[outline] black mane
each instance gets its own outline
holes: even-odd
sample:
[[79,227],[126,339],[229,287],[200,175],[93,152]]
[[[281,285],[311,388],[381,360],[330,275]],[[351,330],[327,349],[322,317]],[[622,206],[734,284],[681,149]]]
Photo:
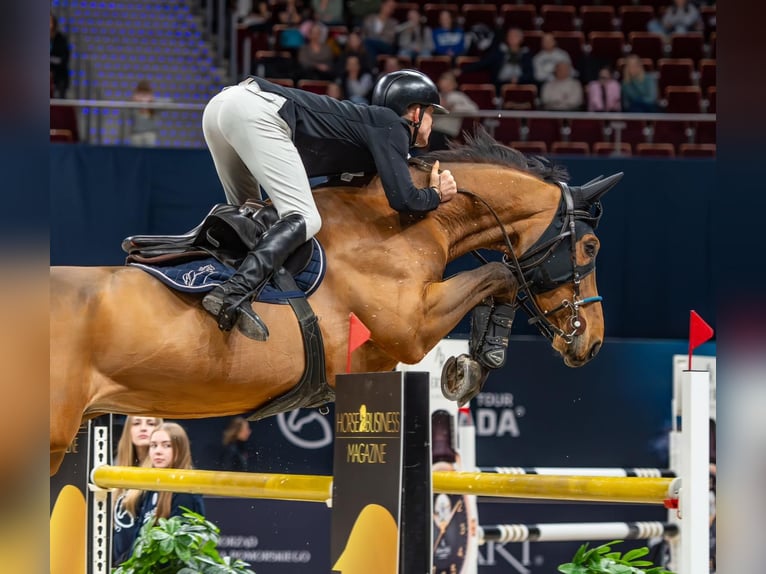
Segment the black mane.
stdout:
[[529,156],[519,151],[499,143],[489,134],[483,126],[479,125],[473,135],[464,132],[465,144],[457,144],[451,143],[449,149],[430,152],[419,158],[430,163],[437,160],[441,162],[471,162],[504,165],[534,175],[547,182],[569,181],[569,173],[565,167],[552,163],[549,159],[539,156]]

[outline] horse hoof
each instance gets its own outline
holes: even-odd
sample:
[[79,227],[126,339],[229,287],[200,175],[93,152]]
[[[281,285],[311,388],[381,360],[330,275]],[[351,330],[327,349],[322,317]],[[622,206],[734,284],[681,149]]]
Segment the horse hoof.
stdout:
[[484,368],[476,361],[467,355],[460,355],[458,358],[450,357],[445,363],[442,371],[441,384],[443,396],[449,400],[455,401],[462,407],[479,393],[488,375],[488,370]]

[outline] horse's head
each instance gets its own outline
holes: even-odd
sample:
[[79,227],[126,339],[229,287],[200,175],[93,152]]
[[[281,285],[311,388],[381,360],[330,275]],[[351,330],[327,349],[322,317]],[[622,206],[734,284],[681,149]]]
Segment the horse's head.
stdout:
[[595,233],[602,212],[600,198],[621,180],[623,173],[618,173],[606,178],[599,178],[579,187],[571,187],[561,182],[561,203],[554,219],[539,239],[518,258],[506,256],[506,261],[521,279],[518,300],[530,316],[530,320],[550,341],[569,367],[582,366],[597,354],[603,341],[604,332],[603,313],[595,276],[595,262],[600,245]]

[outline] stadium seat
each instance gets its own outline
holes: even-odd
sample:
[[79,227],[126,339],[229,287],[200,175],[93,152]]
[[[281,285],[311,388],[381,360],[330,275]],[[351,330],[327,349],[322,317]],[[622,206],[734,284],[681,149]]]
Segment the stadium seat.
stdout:
[[613,6],[607,5],[588,5],[580,7],[580,19],[581,17],[580,31],[585,35],[595,31],[614,31],[615,11]]
[[486,121],[489,128],[493,128],[493,134],[496,140],[503,143],[506,143],[520,139],[521,135],[521,120],[517,118],[495,118]]
[[696,33],[672,34],[670,37],[670,57],[676,59],[686,58],[690,59],[696,64],[704,55],[704,40],[702,32],[694,32]]
[[616,141],[619,128],[619,138],[621,142],[635,144],[647,142],[647,136],[648,128],[646,122],[642,120],[623,120],[618,122],[612,121],[607,121],[607,131],[611,141]]
[[648,23],[655,15],[654,10],[651,6],[643,5],[628,5],[619,8],[620,28],[627,38],[633,32],[647,32]]
[[455,20],[456,22],[459,15],[459,9],[457,4],[451,3],[434,3],[430,2],[423,5],[422,13],[426,19],[427,25],[431,27],[432,29],[438,27],[439,14],[443,11],[448,11],[452,13],[454,22]]
[[568,32],[563,31],[559,32],[554,32],[553,35],[556,40],[558,47],[562,49],[568,53],[570,57],[574,67],[577,67],[582,60],[583,55],[585,48],[585,38],[582,32],[576,31],[570,31]]
[[716,106],[717,86],[712,86],[707,89],[707,98],[708,104],[707,113],[716,113]]
[[295,81],[291,78],[272,78],[268,77],[267,80],[275,84],[281,85],[287,87],[295,87]]
[[716,77],[717,73],[716,64],[716,60],[712,59],[700,59],[698,70],[699,72],[699,78],[698,83],[704,94],[707,93],[709,88],[716,85]]
[[590,147],[587,142],[577,141],[566,142],[560,141],[552,143],[551,150],[551,154],[564,155],[590,155]]
[[545,4],[540,8],[540,15],[543,20],[541,27],[542,31],[546,32],[563,31],[575,31],[575,9],[573,5]]
[[536,22],[537,14],[536,7],[532,4],[502,4],[500,8],[500,16],[503,21],[503,34],[510,28],[515,27],[524,30],[534,30],[537,26]]
[[473,26],[479,24],[484,24],[491,30],[496,29],[496,23],[498,16],[496,4],[473,4],[466,4],[462,5],[463,29],[468,30]]
[[545,141],[511,141],[509,146],[525,154],[536,155],[542,155],[547,154],[547,146]]
[[642,143],[637,145],[635,150],[637,156],[650,157],[675,157],[675,149],[672,144],[664,143]]
[[262,77],[292,77],[294,70],[294,61],[290,51],[285,51],[261,50],[256,53],[253,62],[253,66],[256,74]]
[[523,45],[527,47],[531,53],[531,54],[535,54],[540,51],[542,42],[543,32],[539,30],[524,30],[524,36]]
[[[483,84],[492,82],[492,77],[489,69],[480,69],[482,70],[466,71],[462,71],[457,80],[460,85],[467,84]],[[455,67],[460,68],[464,65],[474,63],[480,60],[480,58],[476,56],[458,56],[455,60]]]
[[549,145],[562,139],[562,120],[547,118],[530,118],[526,120],[526,126],[524,132],[525,134],[524,141],[541,141]]
[[667,143],[678,146],[684,143],[691,143],[692,134],[689,122],[674,120],[657,120],[651,124],[652,132],[652,143]]
[[665,91],[666,109],[667,113],[702,113],[702,93],[699,86],[668,86]]
[[537,86],[533,84],[504,84],[501,88],[502,107],[506,109],[512,109],[516,110],[527,109],[535,109],[538,92]]
[[679,146],[679,153],[680,157],[701,157],[710,158],[716,156],[716,144],[690,144],[686,143]]
[[618,59],[624,56],[624,37],[622,32],[591,32],[588,36],[590,48],[590,56],[594,59],[610,65],[614,68]]
[[326,94],[328,85],[332,82],[326,80],[304,79],[300,79],[297,83],[297,88],[310,92],[317,94]]
[[592,147],[592,151],[593,155],[602,156],[609,156],[613,155],[628,156],[632,156],[631,144],[622,141],[618,149],[615,143],[609,142],[595,142]]
[[452,56],[422,56],[415,59],[415,67],[434,81],[437,82],[441,74],[452,69]]
[[688,86],[693,85],[693,62],[689,59],[673,59],[663,58],[657,63],[658,79],[658,90],[660,97],[664,97],[665,89],[669,86]]
[[629,33],[628,38],[628,42],[630,46],[630,51],[640,57],[649,59],[654,63],[665,57],[664,41],[662,35],[656,33],[644,32],[636,32]]
[[494,84],[463,84],[460,88],[468,97],[476,103],[480,110],[491,110],[496,109],[495,101],[496,91]]
[[706,41],[710,42],[711,34],[715,32],[717,28],[716,13],[716,5],[702,5],[700,8],[700,12],[703,23],[703,31]]
[[402,2],[397,2],[393,13],[393,17],[399,22],[405,22],[407,19],[407,15],[410,10],[415,10],[420,12],[420,5],[415,2]]
[[605,137],[604,123],[602,120],[590,119],[584,119],[572,118],[567,121],[564,131],[567,135],[569,141],[578,141],[592,144],[598,141],[603,141]]

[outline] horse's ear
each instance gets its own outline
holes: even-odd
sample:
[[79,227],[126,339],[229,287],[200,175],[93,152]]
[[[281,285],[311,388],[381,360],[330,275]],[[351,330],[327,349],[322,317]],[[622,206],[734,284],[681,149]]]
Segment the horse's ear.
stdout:
[[600,176],[592,180],[581,186],[571,187],[575,203],[575,208],[583,208],[589,206],[599,199],[619,182],[623,176],[623,172],[619,172],[608,177],[604,178]]

